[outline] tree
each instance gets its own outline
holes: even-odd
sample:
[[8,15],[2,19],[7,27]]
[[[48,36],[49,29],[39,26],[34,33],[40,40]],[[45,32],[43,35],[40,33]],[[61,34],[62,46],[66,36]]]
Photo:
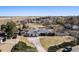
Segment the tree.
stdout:
[[29,46],[28,47],[26,43],[19,41],[21,42],[19,42],[14,46],[13,47],[11,50],[11,52],[37,52],[37,49]]
[[24,23],[22,29],[26,28],[26,25]]
[[7,34],[8,39],[9,38],[13,36],[15,32],[16,33],[17,32],[17,28],[15,23],[11,21],[12,22],[7,22],[6,27],[6,31],[5,31]]
[[1,31],[4,31],[4,33],[6,29],[6,25],[2,24],[1,27]]
[[64,17],[61,16],[60,18],[59,16],[56,22],[57,24],[64,25],[65,21],[64,22]]

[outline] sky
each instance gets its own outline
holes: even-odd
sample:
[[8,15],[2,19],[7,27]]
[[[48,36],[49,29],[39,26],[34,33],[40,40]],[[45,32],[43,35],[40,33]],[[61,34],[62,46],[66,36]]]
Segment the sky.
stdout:
[[0,16],[78,16],[79,14],[79,6],[0,6]]

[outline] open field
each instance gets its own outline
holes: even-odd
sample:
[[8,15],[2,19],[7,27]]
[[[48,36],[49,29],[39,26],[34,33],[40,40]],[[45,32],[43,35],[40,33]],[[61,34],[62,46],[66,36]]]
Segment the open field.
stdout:
[[64,42],[69,42],[74,40],[76,38],[69,36],[48,36],[44,37],[40,37],[40,42],[43,47],[47,50],[50,46],[59,45],[57,44],[62,44]]
[[44,27],[46,27],[40,24],[29,23],[25,24],[31,28],[35,28]]
[[8,22],[13,21],[10,19],[4,18],[0,18],[0,25],[5,24]]

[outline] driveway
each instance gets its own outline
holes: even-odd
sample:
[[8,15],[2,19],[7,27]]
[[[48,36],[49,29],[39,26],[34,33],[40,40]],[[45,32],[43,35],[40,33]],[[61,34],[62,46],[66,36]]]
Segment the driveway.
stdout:
[[31,43],[33,43],[38,51],[39,52],[46,52],[46,51],[41,45],[40,40],[39,42],[40,38],[38,37],[28,37],[28,41]]

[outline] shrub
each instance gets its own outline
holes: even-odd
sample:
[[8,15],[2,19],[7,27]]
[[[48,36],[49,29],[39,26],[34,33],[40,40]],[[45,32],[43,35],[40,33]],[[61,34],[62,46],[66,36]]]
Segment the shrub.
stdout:
[[36,52],[37,51],[36,48],[32,48],[32,47],[26,45],[26,43],[22,42],[17,43],[12,49],[11,52]]
[[57,18],[56,23],[62,25],[63,27],[64,23],[64,17],[60,16],[62,17],[58,17],[58,20]]
[[51,46],[48,48],[48,52],[56,52],[59,48],[59,47],[55,45],[56,46]]
[[74,41],[70,41],[72,42],[65,42],[59,45],[57,46],[61,48],[62,48],[66,46],[75,46],[75,45]]
[[77,45],[79,45],[79,38],[78,36],[76,43],[77,41]]
[[48,52],[56,52],[58,49],[63,48],[66,46],[75,46],[75,42],[73,41],[69,42],[65,42],[59,45],[51,46],[48,48]]

